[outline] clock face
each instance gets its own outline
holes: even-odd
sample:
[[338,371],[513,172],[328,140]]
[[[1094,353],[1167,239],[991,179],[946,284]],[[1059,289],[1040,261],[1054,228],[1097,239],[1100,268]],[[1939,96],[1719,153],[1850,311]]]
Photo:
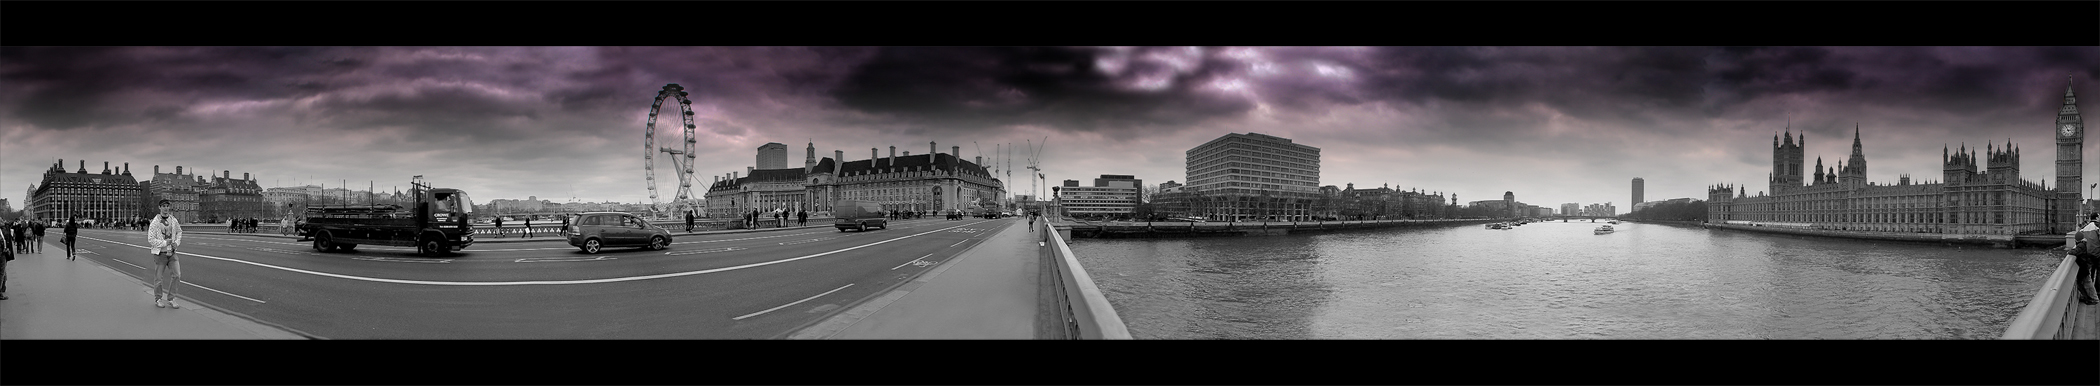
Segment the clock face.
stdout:
[[2067,124],[2062,126],[2060,130],[2063,136],[2070,136],[2076,134],[2076,129],[2074,125]]

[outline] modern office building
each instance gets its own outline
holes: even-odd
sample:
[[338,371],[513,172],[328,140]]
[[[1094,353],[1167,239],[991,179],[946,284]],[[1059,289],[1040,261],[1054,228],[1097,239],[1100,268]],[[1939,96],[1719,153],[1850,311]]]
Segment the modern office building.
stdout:
[[1187,184],[1184,188],[1185,200],[1190,215],[1206,217],[1218,221],[1249,221],[1258,220],[1301,221],[1313,219],[1312,207],[1321,197],[1319,193],[1319,148],[1294,143],[1288,139],[1256,133],[1231,133],[1185,151]]
[[787,146],[781,143],[768,143],[757,148],[757,155],[754,169],[771,170],[787,169]]
[[1058,199],[1067,214],[1076,217],[1122,217],[1131,215],[1140,201],[1142,181],[1129,175],[1102,175],[1093,181],[1093,186],[1080,186],[1076,180],[1066,180],[1064,186],[1059,190]]
[[1631,186],[1632,200],[1628,202],[1636,203],[1644,203],[1644,179],[1637,177],[1632,179]]

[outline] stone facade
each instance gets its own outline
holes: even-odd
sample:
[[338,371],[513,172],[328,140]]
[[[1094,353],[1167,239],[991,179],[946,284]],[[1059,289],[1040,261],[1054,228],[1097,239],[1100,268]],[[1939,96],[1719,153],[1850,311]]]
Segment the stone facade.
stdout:
[[144,218],[149,209],[142,204],[146,196],[145,185],[136,180],[126,168],[112,170],[106,161],[101,173],[89,173],[85,167],[85,161],[81,161],[77,171],[67,172],[63,167],[63,160],[59,160],[43,173],[42,182],[34,187],[28,207],[36,218],[49,222],[74,216],[103,223]]
[[704,216],[718,218],[739,218],[752,212],[807,211],[814,217],[828,217],[833,203],[844,198],[878,203],[885,212],[911,211],[925,213],[958,210],[975,211],[986,205],[994,205],[1005,190],[1004,184],[982,165],[981,157],[974,162],[958,157],[959,147],[951,147],[951,153],[937,153],[937,144],[931,143],[928,154],[897,156],[895,146],[885,158],[872,148],[869,160],[841,161],[845,152],[834,150],[834,157],[818,158],[812,142],[806,149],[805,167],[781,169],[747,169],[749,176],[734,172],[717,178],[707,189]]
[[[1913,184],[1907,176],[1892,185],[1866,182],[1866,163],[1859,131],[1856,127],[1851,157],[1826,174],[1819,158],[1814,180],[1805,182],[1785,177],[1802,174],[1800,170],[1783,170],[1801,164],[1801,145],[1792,143],[1790,130],[1784,142],[1775,137],[1773,178],[1769,181],[1771,192],[1750,196],[1738,186],[1723,184],[1708,187],[1709,221],[1774,223],[1802,229],[1989,235],[2058,234],[2070,231],[2079,210],[2078,187],[2082,163],[2083,124],[2075,108],[2075,96],[2068,88],[2054,129],[2058,142],[2056,190],[2020,178],[2019,146],[1989,144],[1983,149],[1943,149],[1943,181]],[[1986,167],[1979,172],[1978,160]]]

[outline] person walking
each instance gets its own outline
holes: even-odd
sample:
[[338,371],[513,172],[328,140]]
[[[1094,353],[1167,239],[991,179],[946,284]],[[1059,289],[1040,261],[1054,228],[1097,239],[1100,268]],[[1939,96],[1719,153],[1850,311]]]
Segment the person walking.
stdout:
[[36,253],[41,254],[41,240],[45,233],[46,226],[41,220],[33,220],[31,224],[31,238],[30,245],[31,253]]
[[494,226],[496,229],[496,236],[500,238],[504,237],[502,228],[503,224],[503,217],[498,216],[493,220]]
[[155,256],[155,265],[157,269],[157,280],[154,286],[155,307],[181,308],[174,300],[175,290],[180,281],[180,269],[175,250],[181,243],[182,232],[179,222],[169,214],[172,210],[171,202],[164,199],[159,202],[159,213],[153,220],[146,232],[147,241],[152,252]]
[[532,222],[533,218],[529,216],[524,219],[523,238],[532,238]]
[[80,220],[77,216],[73,216],[66,221],[63,229],[64,235],[62,239],[67,259],[74,260],[76,256],[75,249],[75,242]]
[[808,218],[808,214],[806,210],[798,211],[797,217],[798,221],[798,226],[802,226],[806,227],[807,220]]
[[685,213],[685,218],[686,232],[690,233],[693,231],[694,223],[694,215],[689,211]]
[[11,241],[15,252],[20,252],[25,251],[27,246],[26,239],[29,231],[26,219],[18,219],[13,221],[11,227],[12,237]]
[[[13,250],[5,247],[6,242],[0,242],[0,300],[5,300],[9,298],[5,295],[6,289],[7,277],[6,268],[11,261],[15,259],[15,254]],[[6,239],[6,234],[0,234],[0,239]]]

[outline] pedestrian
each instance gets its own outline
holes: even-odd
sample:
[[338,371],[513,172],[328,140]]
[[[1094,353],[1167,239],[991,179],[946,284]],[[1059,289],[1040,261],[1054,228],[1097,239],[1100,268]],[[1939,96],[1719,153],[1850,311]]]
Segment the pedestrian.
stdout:
[[569,215],[565,214],[560,217],[562,224],[560,230],[565,232],[569,227]]
[[806,226],[808,215],[807,210],[798,211],[797,217],[798,219],[798,226]]
[[533,217],[529,216],[524,219],[524,226],[523,230],[524,234],[523,238],[532,238],[532,223]]
[[80,220],[78,216],[74,216],[69,218],[64,226],[64,235],[62,239],[65,248],[65,252],[68,260],[74,260],[76,255],[75,250],[75,242]]
[[2072,252],[2078,269],[2074,283],[2080,302],[2089,305],[2100,303],[2100,298],[2096,298],[2095,283],[2092,282],[2096,268],[2100,268],[2100,225],[2093,222],[2100,219],[2100,214],[2087,215],[2085,225],[2078,231],[2077,248]]
[[498,216],[493,221],[496,232],[497,237],[503,237],[503,228],[502,230],[503,222],[503,217]]
[[36,220],[31,223],[31,239],[30,243],[32,253],[41,253],[41,239],[45,232],[46,226],[41,220]]
[[158,279],[154,287],[155,307],[181,308],[174,300],[175,290],[180,281],[180,269],[175,250],[181,243],[182,232],[179,222],[169,214],[172,210],[171,202],[164,199],[159,202],[159,213],[153,220],[146,233],[147,240],[155,259]]
[[689,211],[685,213],[685,218],[686,232],[690,233],[693,231],[694,223],[694,216],[692,212]]
[[14,251],[18,252],[26,250],[26,237],[28,233],[28,226],[25,219],[16,219],[10,227],[11,237],[11,244],[14,248]]
[[[5,247],[6,242],[0,242],[0,300],[4,300],[8,299],[5,294],[7,281],[6,266],[15,258],[13,250]],[[4,239],[6,234],[0,234],[0,239]]]

